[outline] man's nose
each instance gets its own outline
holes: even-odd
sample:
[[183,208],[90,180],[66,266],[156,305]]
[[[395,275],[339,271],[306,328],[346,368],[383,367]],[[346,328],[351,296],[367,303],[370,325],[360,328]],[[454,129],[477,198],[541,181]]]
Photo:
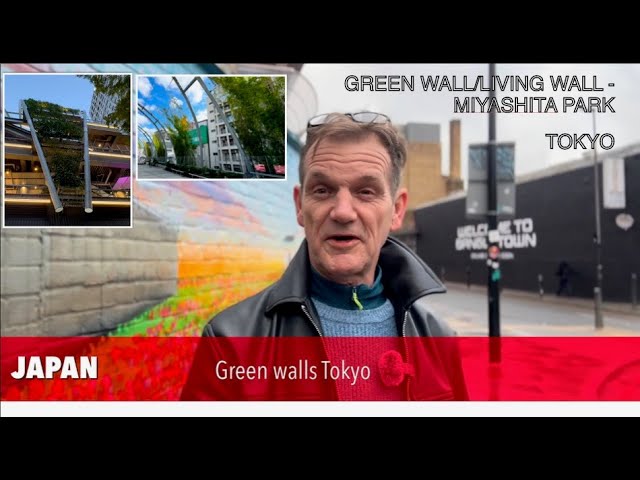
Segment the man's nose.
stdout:
[[335,221],[341,223],[348,223],[356,220],[357,216],[353,203],[354,200],[350,192],[346,190],[340,190],[335,197],[335,202],[330,214],[330,218]]

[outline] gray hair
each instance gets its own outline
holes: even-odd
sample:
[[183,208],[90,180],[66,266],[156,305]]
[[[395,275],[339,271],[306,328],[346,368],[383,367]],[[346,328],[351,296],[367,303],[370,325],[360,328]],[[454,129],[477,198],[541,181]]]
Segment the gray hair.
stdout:
[[308,155],[314,155],[321,140],[326,139],[353,141],[361,140],[374,134],[388,152],[391,159],[391,174],[390,183],[392,192],[396,193],[399,187],[402,171],[406,163],[407,155],[406,140],[391,123],[361,123],[355,121],[347,115],[339,113],[331,113],[324,124],[307,128],[307,136],[306,143],[302,150],[299,165],[299,182],[304,185],[305,161]]

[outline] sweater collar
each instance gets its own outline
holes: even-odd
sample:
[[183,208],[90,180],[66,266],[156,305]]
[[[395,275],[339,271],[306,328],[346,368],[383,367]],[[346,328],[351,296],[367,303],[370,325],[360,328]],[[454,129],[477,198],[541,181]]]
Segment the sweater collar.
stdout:
[[382,273],[380,266],[376,266],[376,278],[371,286],[363,284],[352,286],[340,284],[332,281],[324,277],[311,266],[311,279],[310,288],[311,296],[325,304],[339,309],[348,310],[366,310],[376,308],[381,306],[385,303],[386,299],[383,294]]
[[[384,287],[385,296],[391,300],[396,307],[407,308],[420,297],[433,293],[445,293],[446,289],[429,267],[413,252],[401,242],[390,236],[382,247],[378,264],[382,271],[382,283]],[[310,295],[311,269],[309,259],[307,241],[303,240],[302,244],[281,278],[271,287],[267,300],[267,312],[276,307],[284,303],[306,303]]]

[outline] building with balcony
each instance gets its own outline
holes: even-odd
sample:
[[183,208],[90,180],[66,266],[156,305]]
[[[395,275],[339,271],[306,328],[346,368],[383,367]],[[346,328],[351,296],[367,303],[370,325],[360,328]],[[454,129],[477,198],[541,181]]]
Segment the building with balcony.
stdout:
[[165,161],[168,163],[177,163],[175,151],[169,133],[165,130],[160,130],[155,133],[157,134],[164,145],[166,150]]
[[[209,150],[211,158],[212,168],[219,169],[224,171],[243,172],[243,170],[238,145],[235,144],[233,136],[228,130],[223,117],[213,104],[213,102],[209,101],[207,107],[208,132],[209,136]],[[233,118],[230,107],[225,95],[217,89],[213,89],[212,93],[224,115],[227,121],[233,124]]]
[[119,97],[115,95],[108,95],[104,93],[99,93],[94,91],[91,102],[90,109],[90,116],[92,120],[98,123],[105,124],[107,123],[105,117],[115,110]]
[[5,112],[4,175],[4,226],[131,226],[130,174],[131,170],[130,135],[122,132],[117,128],[86,120],[84,112],[68,110],[64,118],[79,134],[50,136],[46,128],[47,114],[46,110],[39,112],[39,118],[32,118],[25,102],[20,102],[20,112]]

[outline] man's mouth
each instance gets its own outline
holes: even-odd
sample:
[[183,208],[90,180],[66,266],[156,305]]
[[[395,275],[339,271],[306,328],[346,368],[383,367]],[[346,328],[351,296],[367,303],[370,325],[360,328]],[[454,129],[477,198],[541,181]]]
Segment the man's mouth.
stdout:
[[350,247],[356,244],[360,240],[358,236],[345,234],[346,235],[334,235],[327,237],[327,241],[331,246],[341,248],[345,248]]

